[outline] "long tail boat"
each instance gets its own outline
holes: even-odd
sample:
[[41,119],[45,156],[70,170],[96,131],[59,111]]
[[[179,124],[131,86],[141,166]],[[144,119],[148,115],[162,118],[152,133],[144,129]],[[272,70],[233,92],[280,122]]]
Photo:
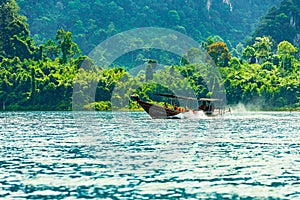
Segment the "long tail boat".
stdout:
[[227,108],[214,107],[214,103],[218,101],[222,101],[220,99],[206,98],[194,98],[188,97],[178,96],[171,94],[155,94],[155,95],[168,98],[179,99],[191,100],[199,102],[203,102],[202,103],[198,108],[194,109],[190,109],[186,107],[178,107],[175,103],[174,106],[168,106],[165,102],[165,106],[163,106],[141,100],[137,95],[132,95],[131,98],[132,100],[137,102],[153,119],[178,119],[183,118],[181,114],[191,113],[196,116],[197,115],[198,115],[200,111],[202,113],[206,116],[213,117],[223,115],[228,112],[232,112],[230,108],[226,109]]

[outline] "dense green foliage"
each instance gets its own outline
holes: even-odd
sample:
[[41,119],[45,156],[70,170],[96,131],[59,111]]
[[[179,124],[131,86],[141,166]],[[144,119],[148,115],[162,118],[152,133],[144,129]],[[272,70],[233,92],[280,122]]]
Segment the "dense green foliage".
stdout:
[[28,19],[33,37],[37,43],[42,43],[55,36],[56,30],[61,29],[72,32],[74,37],[74,41],[78,44],[83,53],[87,54],[97,45],[104,40],[117,33],[135,28],[154,26],[168,28],[185,33],[196,40],[201,41],[205,40],[209,35],[220,35],[226,42],[230,48],[236,46],[239,42],[243,42],[247,36],[249,36],[254,29],[260,17],[272,6],[278,4],[280,0],[239,0],[226,1],[222,0],[170,0],[166,1],[152,0],[144,0],[140,1],[130,0],[68,0],[53,1],[17,0],[21,8],[21,14],[25,15]]
[[253,41],[257,37],[266,36],[270,36],[274,39],[277,44],[284,40],[291,42],[299,48],[300,46],[300,31],[299,33],[300,27],[300,2],[297,0],[283,0],[281,4],[277,7],[273,7],[261,20],[258,27],[256,29],[253,36]]
[[[188,51],[186,55],[182,55],[180,64],[169,66],[159,66],[156,60],[148,60],[136,76],[132,76],[125,67],[107,68],[107,66],[96,66],[93,60],[82,54],[71,32],[57,29],[55,39],[46,41],[41,47],[37,47],[30,36],[26,19],[18,14],[18,7],[14,0],[0,1],[1,17],[1,36],[6,40],[1,40],[0,75],[0,109],[13,110],[72,110],[72,103],[73,87],[82,88],[76,91],[76,95],[84,102],[82,106],[86,109],[108,110],[116,108],[139,109],[138,104],[129,100],[131,94],[136,93],[142,98],[149,101],[158,101],[163,100],[152,94],[160,92],[166,93],[175,92],[180,95],[195,95],[199,97],[207,97],[213,95],[208,89],[205,81],[207,77],[214,77],[214,73],[209,62],[200,64],[194,62],[201,51],[195,48]],[[256,37],[254,41],[247,46],[239,45],[232,52],[221,37],[209,37],[202,42],[202,46],[208,53],[222,75],[222,79],[213,79],[212,84],[215,89],[220,84],[224,83],[226,91],[228,103],[233,104],[239,103],[252,104],[262,109],[280,109],[299,108],[300,96],[300,62],[297,56],[299,51],[293,44],[287,41],[274,42],[270,37]],[[174,10],[166,10],[169,21],[175,24],[184,19],[180,13]],[[96,83],[96,95],[92,98],[84,93]],[[122,13],[116,6],[112,11]],[[97,1],[99,5],[107,1]],[[159,52],[160,56],[168,56]],[[212,6],[210,12],[214,11]],[[158,41],[164,43],[163,39]]]
[[[202,97],[211,95],[207,88],[204,80],[212,71],[208,70],[206,66],[201,66],[194,64],[187,64],[184,66],[167,66],[158,68],[150,62],[137,76],[132,76],[122,68],[102,69],[98,67],[94,67],[90,60],[90,67],[77,69],[82,61],[86,60],[86,57],[73,58],[65,64],[61,63],[59,58],[53,60],[47,59],[43,61],[26,60],[22,62],[18,58],[10,59],[4,59],[1,63],[0,69],[1,73],[1,86],[0,101],[10,110],[26,109],[43,110],[68,110],[72,109],[72,100],[73,84],[78,85],[82,88],[88,89],[93,82],[98,84],[95,99],[96,103],[89,104],[88,98],[86,104],[82,106],[88,109],[94,108],[101,110],[109,110],[113,106],[116,108],[121,108],[138,109],[136,103],[128,101],[133,93],[138,93],[141,98],[148,101],[154,100],[159,101],[163,99],[153,96],[154,93],[168,93],[176,91],[176,94],[186,95]],[[218,68],[223,76],[223,80],[217,80],[218,85],[222,81],[225,85],[228,103],[235,104],[240,102],[255,105],[257,109],[292,108],[299,107],[300,79],[300,62],[287,51],[296,49],[289,42],[283,42],[278,45],[278,55],[270,54],[269,57],[262,60],[262,64],[249,64],[246,59],[242,61],[235,57],[231,58],[225,67],[222,63]],[[222,58],[222,52],[213,52],[213,54]],[[80,93],[86,98],[84,89]]]
[[244,60],[242,62],[236,58],[231,59],[227,67],[221,68],[225,83],[227,94],[228,103],[233,104],[240,102],[247,104],[252,104],[257,109],[272,109],[281,107],[292,108],[299,107],[300,87],[300,61],[290,54],[281,54],[282,48],[281,50],[282,44],[287,43],[285,40],[278,45],[277,54],[269,54],[268,58],[263,59],[261,64],[256,63],[252,64]]
[[0,16],[0,57],[12,58],[16,56],[23,60],[31,58],[33,59],[37,59],[41,56],[39,51],[35,46],[34,48],[32,40],[29,36],[29,32],[28,25],[26,22],[26,18],[22,16],[17,15],[19,8],[14,0],[10,1],[6,0],[0,2],[0,11],[1,9]]

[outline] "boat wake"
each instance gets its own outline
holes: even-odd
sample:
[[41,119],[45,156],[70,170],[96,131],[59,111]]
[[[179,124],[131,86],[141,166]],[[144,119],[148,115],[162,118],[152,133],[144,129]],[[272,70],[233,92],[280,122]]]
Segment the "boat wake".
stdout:
[[205,114],[203,111],[188,111],[188,112],[177,114],[179,115],[174,116],[175,118],[180,119],[207,119],[211,118],[206,115]]

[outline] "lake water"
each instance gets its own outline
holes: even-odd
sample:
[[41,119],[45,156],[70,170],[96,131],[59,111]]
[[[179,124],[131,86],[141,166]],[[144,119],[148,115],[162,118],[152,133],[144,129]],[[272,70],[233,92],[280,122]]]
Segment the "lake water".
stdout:
[[199,199],[203,198],[216,199],[300,199],[300,113],[260,112],[252,112],[235,113],[221,118],[211,119],[151,120],[145,112],[99,112],[95,113],[51,112],[5,112],[0,114],[0,197],[7,199],[20,199],[24,198],[41,199],[72,199],[76,198],[131,199]]

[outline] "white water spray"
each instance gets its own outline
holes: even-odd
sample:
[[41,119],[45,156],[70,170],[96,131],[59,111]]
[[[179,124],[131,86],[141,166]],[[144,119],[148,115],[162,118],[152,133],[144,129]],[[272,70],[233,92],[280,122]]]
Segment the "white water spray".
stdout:
[[204,112],[202,111],[188,111],[190,112],[181,113],[175,116],[181,119],[210,119],[210,117],[206,116]]

